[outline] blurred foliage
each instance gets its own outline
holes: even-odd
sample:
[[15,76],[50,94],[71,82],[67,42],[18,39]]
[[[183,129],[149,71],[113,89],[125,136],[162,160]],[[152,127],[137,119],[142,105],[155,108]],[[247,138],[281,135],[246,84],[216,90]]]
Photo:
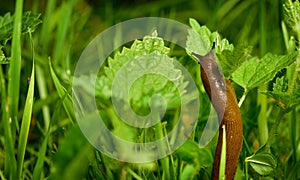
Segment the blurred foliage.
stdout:
[[[279,55],[286,54],[288,50],[295,51],[295,47],[299,45],[299,38],[293,13],[298,11],[291,10],[291,6],[283,7],[284,0],[247,0],[243,1],[235,0],[169,0],[165,1],[153,0],[71,0],[67,1],[57,0],[29,0],[24,3],[24,12],[29,11],[35,14],[41,14],[42,24],[38,26],[33,34],[35,50],[36,78],[33,112],[25,156],[23,177],[30,179],[34,169],[34,178],[41,178],[47,177],[53,172],[53,178],[60,176],[76,178],[82,177],[104,179],[109,179],[125,177],[130,178],[148,177],[150,179],[161,179],[163,175],[162,161],[139,165],[116,161],[96,151],[88,145],[79,130],[78,126],[72,124],[70,112],[65,111],[66,107],[70,107],[69,98],[71,91],[71,76],[82,51],[95,36],[107,28],[117,23],[134,18],[151,16],[171,18],[187,25],[192,17],[213,32],[217,31],[222,36],[237,47],[252,46],[252,55],[262,57],[268,52]],[[257,153],[251,156],[260,146],[258,128],[258,114],[262,107],[257,104],[258,91],[250,91],[241,109],[243,118],[245,142],[242,154],[240,158],[243,162],[248,157],[255,162],[269,156],[271,166],[277,169],[271,175],[275,180],[284,176],[291,179],[299,177],[299,136],[300,126],[296,120],[300,118],[298,104],[290,104],[294,109],[287,115],[279,125],[275,143],[271,148],[276,157]],[[193,141],[189,141],[174,154],[175,160],[171,157],[169,162],[177,165],[166,170],[179,172],[176,177],[209,179],[211,171],[215,140],[204,149],[200,150]],[[292,74],[300,67],[295,64],[292,68],[280,70],[269,84],[268,88],[270,97],[267,102],[267,117],[268,125],[273,125],[277,117],[277,105],[283,102],[287,104],[293,100],[289,96],[293,93],[299,100],[299,87],[292,84],[299,84],[299,78]],[[32,56],[28,36],[22,35],[22,65],[20,87],[19,119],[21,119],[24,107],[32,65]],[[201,102],[208,102],[208,98],[203,89],[199,77],[199,69],[188,56],[183,56],[179,60],[190,72],[197,84],[199,91]],[[203,129],[210,111],[209,103],[205,103],[200,110],[199,120],[193,137],[195,141],[199,140],[201,130]],[[0,15],[2,16],[8,12],[14,13],[15,1],[0,1]],[[0,138],[0,179],[4,177],[2,170],[4,165],[4,139],[1,133]],[[0,59],[11,56],[9,39],[7,44],[0,52]],[[3,79],[7,81],[8,68],[9,64],[3,61],[1,71],[4,75]],[[249,169],[250,177],[261,178],[256,172],[258,165],[251,163],[253,169]],[[241,162],[236,175],[244,178],[245,164]],[[238,99],[242,96],[243,90],[239,85],[233,83]],[[179,57],[186,53],[175,48],[170,50]],[[286,30],[282,26],[282,21],[289,17]],[[277,158],[278,166],[274,167],[273,158]],[[0,120],[0,132],[3,131],[3,122]],[[296,89],[281,89],[287,85]],[[284,17],[284,9],[289,12]],[[53,68],[50,70],[49,59]],[[18,134],[12,135],[17,140]],[[287,79],[280,78],[286,74]],[[235,56],[234,52],[228,56]],[[51,78],[55,77],[54,83]]]
[[[259,44],[259,39],[261,38],[260,29],[260,17],[264,16],[264,24],[265,30],[268,34],[266,40],[268,45],[267,52],[275,52],[278,54],[284,53],[284,47],[283,38],[281,34],[281,21],[284,19],[283,14],[282,0],[250,0],[244,1],[232,0],[228,1],[220,0],[213,0],[209,1],[203,0],[199,1],[195,0],[185,1],[187,0],[169,0],[165,1],[151,0],[132,1],[128,0],[123,1],[119,0],[88,0],[86,1],[78,1],[74,6],[74,14],[80,13],[84,14],[91,10],[91,15],[85,26],[84,30],[81,34],[80,42],[83,47],[88,43],[90,39],[103,30],[108,27],[122,21],[138,17],[155,16],[171,18],[183,23],[188,24],[189,17],[195,18],[202,25],[206,25],[211,31],[217,31],[235,45],[242,44],[252,45],[254,48],[254,52],[258,52]],[[44,14],[47,5],[46,1],[30,0],[32,1],[26,1],[25,10],[31,10]],[[11,11],[14,6],[14,1],[6,1],[1,3],[0,14]],[[78,21],[78,19],[73,16],[72,21]]]

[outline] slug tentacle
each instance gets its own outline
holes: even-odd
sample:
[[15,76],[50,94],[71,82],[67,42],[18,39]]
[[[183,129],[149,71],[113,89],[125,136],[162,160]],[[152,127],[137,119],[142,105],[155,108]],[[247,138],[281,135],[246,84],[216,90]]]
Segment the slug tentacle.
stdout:
[[212,179],[219,179],[219,171],[222,143],[223,134],[222,125],[225,125],[226,131],[226,160],[225,175],[227,180],[234,179],[235,172],[238,164],[238,161],[242,147],[242,139],[243,133],[242,122],[239,108],[237,102],[235,92],[229,80],[225,80],[224,76],[220,71],[216,61],[212,49],[209,53],[204,56],[194,54],[199,60],[201,68],[201,78],[205,89],[217,113],[220,122],[219,135],[218,142],[215,154],[213,171],[212,175]]

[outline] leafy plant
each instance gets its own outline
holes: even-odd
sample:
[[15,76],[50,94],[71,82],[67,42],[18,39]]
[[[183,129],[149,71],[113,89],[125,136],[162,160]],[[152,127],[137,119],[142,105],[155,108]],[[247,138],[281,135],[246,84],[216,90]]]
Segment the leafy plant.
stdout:
[[[115,89],[119,89],[126,88],[131,80],[130,78],[134,78],[143,75],[135,81],[130,90],[129,102],[130,100],[132,107],[136,112],[145,110],[151,97],[155,94],[159,93],[167,102],[166,104],[170,107],[178,107],[178,94],[183,95],[186,82],[184,82],[182,74],[180,70],[175,68],[173,62],[175,60],[168,57],[169,52],[169,48],[165,47],[163,39],[157,37],[157,33],[155,31],[152,36],[147,36],[143,38],[143,41],[136,40],[132,45],[130,49],[124,48],[121,53],[115,54],[114,59],[108,58],[108,67],[105,68],[105,76],[102,76],[98,83],[96,95],[100,96],[106,92],[111,90],[112,85],[116,78],[121,78],[121,75],[117,76],[122,67],[127,66],[123,73],[123,78],[115,82]],[[108,94],[111,96],[115,96],[118,98],[122,98],[126,96],[120,93],[124,91],[117,92],[113,90],[113,94]],[[154,73],[158,73],[161,71],[169,78],[169,80],[159,75],[155,75]],[[129,62],[135,63],[135,66],[131,65]],[[141,74],[141,72],[145,73],[146,75]],[[147,75],[148,73],[152,73],[154,74]],[[139,90],[144,89],[144,92]],[[106,90],[104,93],[102,89]]]
[[[221,39],[219,34],[216,32],[211,33],[205,26],[201,26],[195,22],[195,20],[191,19],[190,23],[193,29],[189,31],[189,35],[187,43],[187,53],[194,58],[192,53],[195,53],[203,56],[209,52],[211,47],[213,48],[225,77],[230,78],[237,84],[244,88],[244,93],[239,102],[239,106],[241,106],[250,90],[256,87],[258,87],[273,80],[278,72],[282,69],[287,67],[296,61],[299,56],[299,52],[293,51],[286,55],[278,56],[269,53],[260,59],[257,57],[251,57],[249,53],[250,49],[246,47],[242,49],[238,48],[236,51],[232,44],[231,46],[226,39]],[[280,110],[278,118],[273,125],[264,153],[260,153],[260,151],[245,159],[247,169],[248,161],[255,171],[262,175],[269,175],[276,167],[277,162],[273,155],[270,152],[270,146],[273,142],[276,130],[278,127],[279,122],[283,116],[284,112]],[[287,84],[282,77],[281,79],[276,79],[276,83],[274,84],[273,91],[266,94],[275,98],[279,105],[286,112],[293,108],[296,103],[297,105],[299,100],[298,95],[298,86],[287,94]],[[234,62],[238,63],[234,66],[228,66]],[[193,42],[196,38],[197,42]],[[248,179],[248,174],[245,175]],[[214,47],[211,46],[215,43]],[[242,61],[241,58],[245,58]]]

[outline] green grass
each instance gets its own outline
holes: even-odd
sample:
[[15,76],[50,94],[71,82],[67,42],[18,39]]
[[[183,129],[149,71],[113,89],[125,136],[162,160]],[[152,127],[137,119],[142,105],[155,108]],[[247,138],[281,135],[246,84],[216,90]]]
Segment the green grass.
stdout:
[[[35,71],[34,64],[33,64],[32,69],[28,91],[28,92],[25,103],[23,116],[22,118],[22,122],[21,126],[20,133],[18,141],[18,148],[17,171],[17,179],[21,179],[22,175],[24,159],[25,155],[26,148],[28,137],[31,120],[32,114],[32,109],[34,102],[34,97]],[[32,50],[34,53],[33,46],[33,42],[32,45]],[[31,32],[30,34],[30,38],[32,41]],[[33,63],[34,63],[34,56],[33,58]]]
[[[286,76],[288,87],[287,92],[291,92],[299,86],[300,55],[299,50],[300,31],[295,30],[284,14],[283,0],[273,0],[226,1],[222,0],[210,1],[154,1],[131,2],[111,1],[86,1],[82,0],[60,1],[53,0],[45,1],[32,1],[23,4],[22,0],[15,2],[0,2],[1,17],[14,6],[14,17],[12,37],[2,49],[10,60],[9,64],[0,63],[0,92],[1,96],[0,121],[0,179],[41,179],[50,178],[105,179],[195,179],[199,178],[210,179],[216,143],[216,138],[205,147],[200,148],[197,144],[210,112],[209,100],[203,89],[199,75],[199,66],[189,59],[184,52],[171,44],[172,53],[179,57],[178,61],[188,69],[198,87],[201,104],[197,125],[190,138],[178,151],[160,160],[143,164],[136,164],[117,161],[98,151],[88,143],[78,127],[73,109],[72,98],[72,75],[77,62],[83,50],[96,35],[114,24],[133,18],[147,16],[168,17],[188,25],[189,18],[193,17],[212,31],[217,31],[235,45],[253,45],[252,55],[262,57],[268,52],[278,55],[298,51],[297,60],[291,66],[278,72],[275,77]],[[271,91],[277,78],[275,78],[266,84],[245,92],[239,85],[233,83],[242,113],[244,136],[243,148],[236,176],[243,179],[270,177],[276,179],[295,179],[300,178],[298,170],[300,166],[300,106],[297,104],[285,109],[273,99],[260,91]],[[33,33],[22,33],[22,15],[28,10],[41,14],[42,22]],[[142,131],[141,136],[149,139],[153,132],[157,140],[165,135],[171,126],[168,122],[173,122],[178,115],[173,111],[167,114],[168,119],[167,123],[158,124],[154,130]],[[116,115],[110,105],[102,118],[107,122]],[[118,35],[111,41],[120,42],[122,37]],[[222,162],[220,170],[224,170],[226,164]],[[108,104],[104,101],[98,108]],[[220,178],[225,172],[220,171]],[[30,84],[26,81],[30,77]],[[263,167],[268,170],[262,172]]]
[[[9,73],[8,90],[4,108],[3,115],[4,116],[3,121],[5,121],[5,126],[4,130],[6,131],[6,138],[5,140],[7,149],[6,150],[5,168],[5,173],[9,175],[14,180],[19,174],[16,177],[16,172],[17,172],[15,156],[14,151],[14,147],[16,134],[16,130],[18,122],[17,115],[18,111],[19,99],[20,84],[21,62],[21,21],[23,9],[23,0],[19,0],[16,2],[14,24],[11,51],[11,60]],[[17,160],[22,160],[17,164],[22,164],[23,159],[22,157]],[[23,151],[26,151],[24,147],[19,147],[21,151],[21,148],[24,148]],[[5,91],[5,89],[2,90]]]

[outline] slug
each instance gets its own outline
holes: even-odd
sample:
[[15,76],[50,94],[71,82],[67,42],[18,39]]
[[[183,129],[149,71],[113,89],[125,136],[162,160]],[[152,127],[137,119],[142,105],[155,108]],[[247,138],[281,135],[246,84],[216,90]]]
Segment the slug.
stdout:
[[223,75],[219,69],[212,50],[204,56],[199,55],[194,53],[193,54],[198,58],[201,70],[201,78],[205,89],[212,103],[212,104],[218,115],[218,118],[220,122],[218,143],[217,144],[214,160],[212,176],[212,179],[215,180],[219,179],[219,172],[220,162],[222,143],[222,138],[223,134],[222,125],[225,125],[226,133],[226,161],[225,174],[226,180],[234,179],[234,177],[242,147],[242,140],[243,132],[242,121],[240,111],[236,97],[235,92],[229,80],[225,79]]

